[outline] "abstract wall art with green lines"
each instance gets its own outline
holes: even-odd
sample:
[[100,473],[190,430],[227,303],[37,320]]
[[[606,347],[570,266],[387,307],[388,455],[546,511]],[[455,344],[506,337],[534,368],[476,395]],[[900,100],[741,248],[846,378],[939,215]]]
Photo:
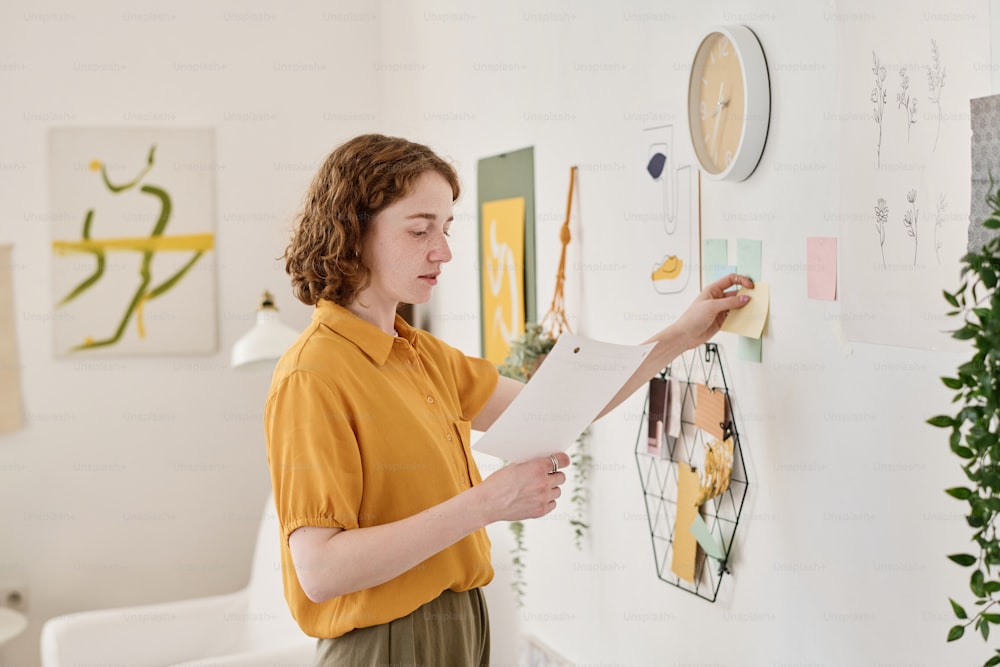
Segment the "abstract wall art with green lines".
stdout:
[[161,128],[54,128],[50,131],[49,152],[52,279],[53,290],[52,315],[56,355],[87,357],[211,354],[217,350],[216,261],[214,249],[215,175],[222,166],[215,162],[212,129]]

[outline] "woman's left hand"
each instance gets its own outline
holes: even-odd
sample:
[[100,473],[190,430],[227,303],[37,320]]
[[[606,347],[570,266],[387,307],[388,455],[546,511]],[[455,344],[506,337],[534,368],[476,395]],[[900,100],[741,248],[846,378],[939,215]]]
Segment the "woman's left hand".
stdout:
[[685,349],[691,349],[706,342],[719,331],[729,310],[744,307],[749,300],[748,296],[738,296],[726,290],[738,285],[748,288],[753,288],[753,281],[748,277],[735,274],[729,274],[706,287],[671,327],[683,342]]

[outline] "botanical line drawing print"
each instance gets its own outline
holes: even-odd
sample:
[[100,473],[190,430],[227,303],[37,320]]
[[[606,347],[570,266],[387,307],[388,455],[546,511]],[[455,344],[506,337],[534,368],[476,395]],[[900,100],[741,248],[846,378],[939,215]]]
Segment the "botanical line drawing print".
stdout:
[[915,267],[917,263],[918,233],[918,229],[917,225],[919,210],[915,205],[915,201],[917,194],[916,189],[911,189],[905,197],[910,204],[910,209],[904,213],[903,222],[908,236],[914,238],[914,259],[913,263]]
[[880,64],[877,54],[873,51],[873,58],[874,64],[872,70],[875,77],[875,86],[872,90],[870,97],[870,101],[874,104],[874,119],[878,127],[878,139],[876,147],[876,167],[880,166],[880,153],[882,134],[882,127],[884,110],[887,99],[885,86],[886,74],[886,68]]
[[938,110],[937,119],[937,127],[933,151],[936,151],[940,128],[942,114],[941,109],[941,90],[945,84],[946,70],[941,64],[940,55],[936,40],[931,39],[931,48],[932,64],[928,69],[929,100],[936,105]]
[[[149,184],[140,186],[138,191],[159,201],[160,211],[149,237],[105,238],[93,238],[91,234],[96,207],[88,208],[84,218],[80,241],[53,241],[53,250],[58,254],[83,253],[92,255],[95,260],[95,270],[61,299],[56,307],[69,303],[98,283],[105,274],[107,253],[113,251],[142,252],[139,274],[139,283],[125,309],[113,334],[103,339],[95,339],[89,336],[80,344],[70,350],[76,351],[114,345],[120,341],[133,315],[136,317],[136,324],[140,338],[146,338],[142,310],[147,302],[163,295],[180,282],[205,252],[213,248],[213,234],[202,233],[168,236],[164,235],[172,213],[172,201],[170,195],[162,188]],[[93,160],[88,164],[90,171],[99,171],[104,185],[114,196],[135,188],[154,167],[156,144],[149,148],[146,164],[131,181],[119,184],[112,183],[107,172],[107,165],[100,160]],[[158,252],[179,252],[192,251],[193,255],[179,270],[159,284],[151,287],[153,280],[153,259]]]
[[879,236],[879,240],[882,258],[882,267],[884,270],[886,266],[884,252],[885,232],[889,211],[884,197],[880,197],[875,208],[875,224],[876,230]]
[[908,144],[910,139],[910,126],[916,123],[916,111],[917,101],[916,97],[911,97],[909,93],[909,77],[905,67],[901,67],[899,72],[901,80],[900,86],[901,90],[897,95],[897,108],[902,108],[907,115],[907,138]]
[[945,211],[947,207],[947,203],[945,195],[941,192],[937,205],[937,209],[935,214],[934,239],[935,251],[938,263],[942,263],[940,253],[942,247],[942,243],[939,234],[942,228],[945,217]]

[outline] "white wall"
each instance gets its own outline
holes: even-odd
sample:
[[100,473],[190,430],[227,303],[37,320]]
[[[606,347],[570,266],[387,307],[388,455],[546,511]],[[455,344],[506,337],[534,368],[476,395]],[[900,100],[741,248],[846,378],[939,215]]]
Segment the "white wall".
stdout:
[[[226,3],[208,7],[189,0],[164,7],[108,1],[84,12],[74,2],[10,3],[0,11],[0,199],[6,206],[0,241],[15,243],[17,317],[28,428],[0,439],[0,579],[29,585],[31,627],[0,651],[4,665],[33,665],[41,622],[61,612],[225,592],[242,584],[258,508],[268,483],[259,421],[268,373],[240,375],[227,368],[228,347],[247,328],[260,289],[275,290],[287,321],[303,326],[309,310],[293,304],[279,263],[288,222],[317,163],[338,141],[366,130],[398,134],[427,143],[456,161],[465,189],[453,235],[455,259],[447,268],[430,312],[435,333],[473,353],[478,350],[475,171],[477,159],[528,145],[535,146],[539,303],[543,311],[551,295],[570,164],[580,164],[580,206],[570,265],[570,313],[579,333],[611,341],[637,342],[668,322],[690,299],[657,296],[649,289],[647,248],[659,238],[656,225],[629,221],[629,167],[641,128],[673,121],[683,128],[687,66],[704,28],[717,23],[748,23],[759,33],[772,68],[772,132],[759,170],[746,184],[703,184],[704,236],[761,239],[774,308],[761,366],[738,361],[732,339],[722,335],[752,486],[738,535],[738,555],[714,605],[657,581],[633,450],[643,398],[639,394],[595,427],[592,528],[585,552],[574,551],[564,512],[529,527],[529,605],[516,611],[507,597],[509,538],[503,525],[493,528],[498,578],[490,588],[496,663],[514,664],[514,629],[529,631],[576,663],[597,665],[962,665],[985,655],[972,639],[947,647],[948,598],[966,590],[964,575],[943,557],[966,543],[960,506],[941,492],[960,477],[943,435],[922,424],[950,399],[936,378],[960,362],[959,356],[845,342],[839,334],[839,304],[805,299],[804,237],[837,234],[838,127],[822,113],[837,106],[835,32],[831,3],[756,2],[502,3],[489,7],[455,1],[400,3]],[[52,125],[160,125],[216,127],[220,346],[214,357],[124,360],[103,368],[52,357],[45,142]],[[129,415],[158,414],[153,423]]]
[[[528,605],[518,612],[503,608],[504,621],[513,621],[579,665],[972,665],[990,652],[974,639],[947,646],[945,637],[952,618],[946,597],[965,595],[965,574],[944,557],[967,544],[961,505],[942,492],[963,478],[942,432],[924,425],[924,419],[947,409],[950,396],[937,379],[959,363],[960,356],[846,342],[840,334],[840,304],[806,299],[805,237],[838,234],[838,124],[826,112],[836,109],[836,10],[833,3],[760,2],[668,3],[650,1],[626,3],[517,2],[486,7],[464,3],[422,3],[385,14],[385,57],[417,73],[385,86],[389,130],[420,138],[456,159],[466,187],[453,237],[455,255],[437,292],[435,330],[458,345],[478,346],[476,313],[475,164],[480,158],[529,145],[535,146],[539,295],[543,311],[551,296],[570,164],[580,164],[580,217],[570,260],[580,333],[613,342],[639,342],[681,311],[691,297],[658,297],[649,286],[650,249],[663,238],[656,223],[637,222],[628,217],[635,150],[641,128],[673,122],[685,137],[685,95],[689,62],[706,26],[745,22],[757,32],[767,53],[772,79],[772,129],[756,175],[742,185],[702,181],[703,236],[763,241],[763,277],[772,283],[772,316],[760,366],[737,360],[733,336],[720,334],[752,484],[737,537],[735,564],[713,605],[657,580],[633,451],[644,397],[638,395],[594,427],[595,467],[590,545],[577,553],[561,506],[556,520],[529,525]],[[503,530],[492,531],[500,566],[511,543]]]
[[[0,664],[20,667],[38,663],[38,634],[44,619],[65,612],[226,592],[245,585],[259,513],[269,486],[262,433],[263,400],[270,378],[268,370],[237,372],[228,368],[230,345],[251,326],[261,290],[272,289],[285,320],[297,328],[306,324],[311,311],[293,300],[280,262],[291,219],[318,162],[340,141],[380,124],[378,77],[372,66],[379,44],[376,14],[364,3],[302,3],[278,8],[266,2],[140,3],[9,2],[0,11],[0,198],[3,202],[0,241],[14,243],[15,291],[27,427],[0,440],[0,582],[28,585],[31,624],[25,633],[0,649]],[[215,128],[219,349],[213,356],[86,362],[52,357],[49,226],[47,219],[47,133],[49,126],[137,126],[162,125]]]

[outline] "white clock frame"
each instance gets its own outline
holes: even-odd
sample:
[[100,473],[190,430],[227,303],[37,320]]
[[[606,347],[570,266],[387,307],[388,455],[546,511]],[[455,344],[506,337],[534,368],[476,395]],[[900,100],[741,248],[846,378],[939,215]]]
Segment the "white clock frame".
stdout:
[[[704,174],[711,180],[744,181],[754,172],[760,161],[769,132],[771,99],[769,74],[765,56],[760,42],[755,33],[745,25],[721,25],[710,28],[699,43],[691,67],[688,85],[688,119],[689,135],[696,158]],[[698,145],[700,133],[694,130],[693,118],[700,115],[698,90],[700,86],[700,71],[695,70],[702,47],[711,36],[717,33],[724,35],[732,44],[739,61],[745,98],[740,141],[730,165],[715,174],[703,163]]]

